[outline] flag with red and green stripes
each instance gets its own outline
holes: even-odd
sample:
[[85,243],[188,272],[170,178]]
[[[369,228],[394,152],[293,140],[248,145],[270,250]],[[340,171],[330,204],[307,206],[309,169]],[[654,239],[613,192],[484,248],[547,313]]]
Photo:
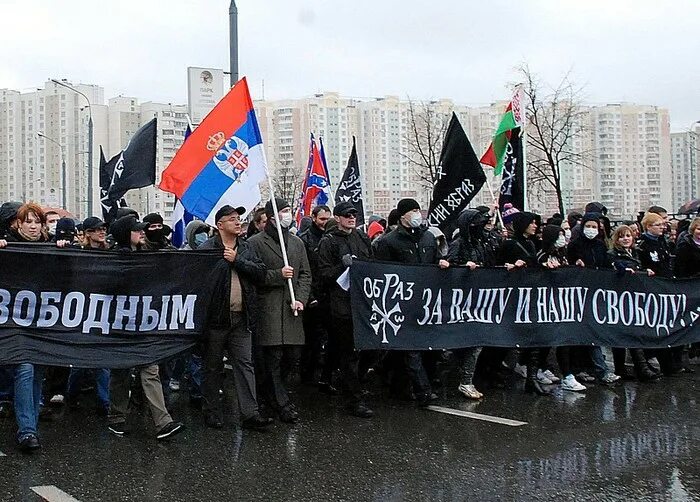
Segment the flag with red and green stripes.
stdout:
[[507,147],[511,137],[512,131],[522,126],[522,121],[520,105],[521,100],[520,98],[521,90],[517,89],[512,101],[508,105],[491,142],[486,152],[479,161],[483,164],[494,167],[494,176],[498,176],[502,173]]

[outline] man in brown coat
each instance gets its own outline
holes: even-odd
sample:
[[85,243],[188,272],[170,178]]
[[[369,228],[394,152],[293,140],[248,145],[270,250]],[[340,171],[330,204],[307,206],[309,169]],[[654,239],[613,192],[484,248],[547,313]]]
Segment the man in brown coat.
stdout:
[[[289,233],[292,217],[291,205],[286,201],[277,197],[276,202],[279,214],[279,222],[275,219],[271,200],[266,204],[265,208],[268,221],[264,230],[250,238],[248,242],[265,265],[267,270],[264,283],[258,286],[258,317],[256,325],[256,343],[262,350],[265,366],[263,387],[266,391],[269,403],[278,413],[282,422],[293,423],[298,420],[298,414],[290,399],[284,383],[281,368],[282,359],[286,357],[292,372],[298,370],[300,347],[305,343],[302,313],[310,294],[311,274],[304,244],[299,238]],[[288,266],[284,265],[277,224],[281,228],[289,262]],[[292,305],[287,279],[292,280],[296,302]]]

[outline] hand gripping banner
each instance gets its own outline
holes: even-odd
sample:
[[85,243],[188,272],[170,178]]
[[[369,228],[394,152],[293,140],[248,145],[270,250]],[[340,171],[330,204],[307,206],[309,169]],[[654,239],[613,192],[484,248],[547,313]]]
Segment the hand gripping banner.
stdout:
[[88,368],[126,368],[148,364],[168,358],[193,346],[205,328],[211,302],[228,269],[228,263],[223,260],[220,253],[188,251],[118,253],[106,251],[87,251],[35,245],[13,245],[0,251],[0,365],[23,363]]
[[537,269],[522,269],[509,272],[503,268],[482,268],[472,271],[460,266],[444,270],[432,265],[404,265],[381,262],[358,262],[351,267],[351,295],[356,349],[405,350],[449,349],[474,346],[539,347],[594,344],[603,346],[635,348],[659,348],[700,342],[700,279],[673,280],[651,277],[641,274],[620,274],[611,270],[593,270],[576,267],[568,267],[555,270]]

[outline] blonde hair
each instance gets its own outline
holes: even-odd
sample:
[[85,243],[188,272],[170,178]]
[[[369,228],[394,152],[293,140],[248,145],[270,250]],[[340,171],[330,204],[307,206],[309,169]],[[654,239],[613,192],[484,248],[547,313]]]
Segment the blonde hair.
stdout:
[[644,231],[648,230],[649,227],[659,222],[663,223],[665,218],[655,213],[651,213],[647,212],[644,216],[641,222]]
[[634,234],[631,227],[627,225],[619,225],[615,230],[612,236],[612,246],[617,249],[625,249],[619,244],[620,239],[625,235],[623,234],[629,233],[633,238]]
[[695,217],[692,221],[689,227],[688,232],[691,236],[691,238],[695,231],[700,225],[700,217]]

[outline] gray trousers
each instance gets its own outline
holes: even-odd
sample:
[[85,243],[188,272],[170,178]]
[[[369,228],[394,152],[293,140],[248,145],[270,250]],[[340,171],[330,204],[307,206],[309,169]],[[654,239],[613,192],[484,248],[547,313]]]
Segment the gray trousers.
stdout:
[[[140,369],[140,377],[145,399],[148,403],[155,426],[159,430],[173,420],[166,409],[158,365],[154,364]],[[110,424],[126,422],[129,399],[130,375],[131,369],[112,369],[109,388],[110,394],[110,409],[108,420]]]
[[469,347],[466,348],[455,350],[455,352],[459,359],[460,372],[460,384],[467,385],[473,385],[473,379],[477,361],[483,347]]
[[222,329],[212,328],[207,334],[207,343],[203,363],[203,410],[205,414],[223,420],[223,409],[222,400],[219,392],[223,384],[223,357],[225,348],[228,354],[228,359],[233,369],[234,383],[241,419],[245,420],[258,414],[254,367],[252,359],[252,349],[251,334],[247,327],[245,317],[239,314],[231,313],[231,327]]

